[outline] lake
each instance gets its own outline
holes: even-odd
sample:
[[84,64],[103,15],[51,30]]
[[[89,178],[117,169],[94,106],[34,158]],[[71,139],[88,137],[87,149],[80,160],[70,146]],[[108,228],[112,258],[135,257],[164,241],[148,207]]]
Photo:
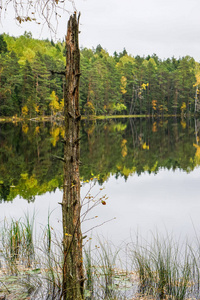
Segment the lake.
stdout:
[[[117,245],[124,241],[128,241],[139,233],[145,238],[153,233],[172,234],[178,239],[192,239],[199,235],[200,193],[200,131],[200,124],[198,120],[169,118],[157,120],[139,118],[131,119],[95,120],[91,121],[87,120],[82,121],[81,134],[81,162],[80,171],[82,183],[81,194],[82,200],[91,188],[92,196],[100,192],[99,198],[106,194],[106,205],[100,204],[89,213],[88,218],[82,225],[82,230],[88,235],[102,235]],[[12,217],[19,219],[26,214],[35,215],[37,231],[47,224],[48,214],[51,213],[50,222],[52,227],[56,230],[61,232],[61,207],[59,203],[62,199],[62,162],[56,159],[55,156],[63,157],[63,143],[64,129],[62,124],[54,123],[31,123],[6,123],[0,125],[0,207],[0,220]]]

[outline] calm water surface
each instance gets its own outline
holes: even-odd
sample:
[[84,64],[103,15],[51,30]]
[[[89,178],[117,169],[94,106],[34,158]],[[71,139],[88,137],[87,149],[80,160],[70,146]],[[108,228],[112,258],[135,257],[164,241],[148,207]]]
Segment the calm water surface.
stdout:
[[[162,234],[171,233],[178,238],[191,238],[200,233],[199,217],[200,213],[200,203],[199,199],[200,191],[200,154],[198,120],[177,120],[171,119],[155,121],[142,119],[138,120],[127,120],[113,121],[83,122],[81,132],[82,139],[81,148],[82,165],[80,170],[83,183],[81,194],[83,199],[92,184],[90,180],[95,176],[99,178],[92,181],[96,182],[90,193],[94,195],[103,187],[100,195],[108,195],[107,205],[98,205],[87,217],[99,216],[94,220],[84,222],[82,228],[84,232],[93,227],[92,235],[102,235],[117,244],[128,240],[139,232],[145,238],[149,233],[158,231]],[[0,129],[0,141],[1,145],[0,156],[1,165],[0,170],[0,220],[12,217],[18,219],[26,213],[35,214],[37,231],[47,223],[48,213],[51,212],[51,226],[61,232],[61,206],[57,203],[62,201],[62,164],[52,158],[56,155],[62,156],[63,150],[61,141],[63,136],[63,127],[56,124],[3,124]],[[111,219],[112,220],[99,227],[94,227]]]

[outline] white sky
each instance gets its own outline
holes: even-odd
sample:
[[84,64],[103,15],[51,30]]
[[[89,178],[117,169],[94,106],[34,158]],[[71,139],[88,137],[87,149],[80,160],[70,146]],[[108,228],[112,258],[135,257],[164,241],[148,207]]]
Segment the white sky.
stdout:
[[[134,56],[139,55],[141,56],[155,53],[161,58],[174,57],[181,57],[187,55],[194,57],[196,61],[200,61],[200,19],[199,15],[200,7],[200,0],[136,0],[138,1],[125,0],[121,1],[117,0],[75,0],[77,11],[81,11],[80,40],[80,45],[84,47],[95,47],[99,44],[111,54],[115,51],[120,52],[125,47],[129,53]],[[41,33],[41,27],[35,27],[31,24],[26,24],[21,28],[17,26],[14,20],[14,16],[10,10],[5,19],[0,26],[0,32],[5,32],[15,36],[23,34],[25,30],[32,31],[33,37],[38,38],[44,38],[51,35],[44,27]],[[60,20],[56,38],[63,39],[66,33],[68,15],[63,15]]]

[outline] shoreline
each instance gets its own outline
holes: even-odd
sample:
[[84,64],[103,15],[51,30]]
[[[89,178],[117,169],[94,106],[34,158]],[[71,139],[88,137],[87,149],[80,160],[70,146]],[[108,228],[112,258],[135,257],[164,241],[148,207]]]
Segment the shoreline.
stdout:
[[[151,119],[167,118],[173,117],[178,118],[182,116],[180,115],[171,115],[167,114],[161,115],[155,115],[153,116],[148,114],[145,114],[141,115],[103,115],[95,116],[97,115],[81,116],[82,121],[83,120],[98,120],[115,119],[119,119],[138,118],[153,118]],[[60,122],[64,121],[64,117],[57,117],[53,118],[50,116],[40,117],[30,118],[14,117],[0,117],[0,123],[8,123],[13,122],[11,123],[28,122]],[[193,114],[188,115],[190,116],[183,116],[183,118],[190,117],[195,117],[195,115]]]

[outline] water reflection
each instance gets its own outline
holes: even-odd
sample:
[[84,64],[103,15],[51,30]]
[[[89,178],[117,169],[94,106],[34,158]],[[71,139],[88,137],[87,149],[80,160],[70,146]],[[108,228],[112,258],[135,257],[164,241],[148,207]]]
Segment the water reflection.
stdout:
[[[166,119],[158,121],[147,119],[123,119],[125,120],[95,121],[83,121],[81,133],[81,159],[82,163],[80,170],[83,180],[89,180],[94,176],[98,177],[100,184],[108,179],[111,174],[117,178],[121,176],[126,179],[132,174],[137,173],[139,176],[145,172],[152,173],[156,173],[162,168],[170,169],[174,170],[179,169],[188,172],[192,171],[200,162],[200,154],[198,122],[194,119],[182,120]],[[1,145],[0,152],[0,201],[12,201],[17,195],[29,201],[34,201],[36,195],[40,195],[49,192],[53,191],[58,187],[62,187],[62,175],[63,167],[61,162],[57,158],[63,156],[63,146],[62,141],[64,132],[63,127],[57,124],[37,123],[32,123],[28,124],[1,124],[0,141]]]
[[43,193],[54,191],[57,187],[61,187],[62,183],[62,165],[59,161],[55,161],[54,156],[63,156],[63,149],[61,143],[54,143],[60,139],[54,133],[58,127],[57,132],[62,132],[58,126],[50,126],[50,124],[29,124],[1,124],[0,137],[0,201],[11,201],[18,195],[30,202],[35,200],[35,196],[45,194]]
[[[129,177],[126,181],[122,178],[116,179],[113,175],[105,185],[105,190],[109,197],[106,208],[102,207],[98,207],[93,213],[99,216],[98,222],[108,219],[116,216],[115,220],[102,227],[96,229],[95,232],[101,233],[109,238],[118,242],[130,238],[131,234],[134,237],[138,230],[145,238],[150,231],[155,232],[157,230],[163,233],[172,233],[178,238],[187,236],[192,238],[196,235],[195,230],[199,235],[199,222],[200,204],[199,199],[200,187],[199,183],[200,179],[200,172],[199,168],[188,174],[180,170],[173,171],[171,170],[161,170],[157,175],[145,173],[141,176],[134,175]],[[88,228],[92,225],[89,223]]]
[[[184,120],[166,119],[162,120],[128,119],[123,120],[95,121],[82,121],[81,138],[81,158],[82,164],[80,168],[81,176],[84,183],[82,189],[82,198],[88,189],[89,181],[94,177],[98,178],[93,193],[99,191],[100,187],[105,186],[104,192],[109,196],[106,206],[101,205],[91,212],[91,217],[98,215],[94,222],[83,223],[83,231],[115,217],[117,218],[94,231],[117,241],[123,240],[130,237],[130,234],[139,230],[143,236],[150,230],[172,231],[176,235],[195,235],[194,228],[198,231],[198,223],[200,208],[198,196],[200,192],[200,178],[199,167],[200,161],[199,126],[198,121],[193,119]],[[39,123],[29,124],[1,124],[0,137],[0,180],[1,220],[6,216],[20,217],[28,210],[32,211],[36,209],[38,216],[38,224],[46,223],[48,211],[54,209],[56,224],[59,224],[61,212],[58,204],[62,199],[62,162],[54,158],[63,156],[63,127],[56,124]],[[14,201],[11,203],[3,203],[6,201]]]

